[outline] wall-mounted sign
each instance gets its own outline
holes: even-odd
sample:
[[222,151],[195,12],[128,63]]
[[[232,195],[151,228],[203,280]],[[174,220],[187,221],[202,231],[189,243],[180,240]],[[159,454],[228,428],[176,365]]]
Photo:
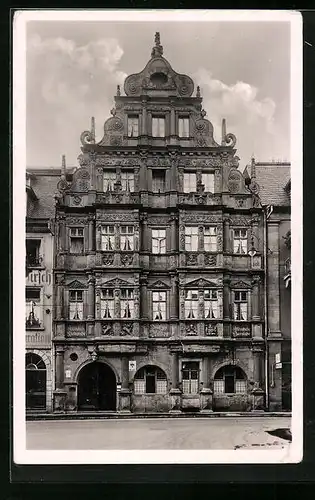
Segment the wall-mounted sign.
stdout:
[[67,369],[69,370],[65,370],[65,378],[69,379],[70,377],[71,379],[71,370]]
[[276,365],[277,364],[281,362],[281,353],[276,353],[275,358]]
[[136,371],[136,361],[134,360],[130,360],[129,363],[129,371]]
[[275,364],[275,368],[277,369],[281,369],[282,368],[282,364],[283,363],[279,362]]

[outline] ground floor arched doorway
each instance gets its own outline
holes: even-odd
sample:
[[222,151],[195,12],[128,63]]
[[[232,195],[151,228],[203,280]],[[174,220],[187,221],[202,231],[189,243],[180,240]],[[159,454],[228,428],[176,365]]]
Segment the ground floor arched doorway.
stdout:
[[46,408],[46,383],[47,375],[46,366],[44,362],[40,356],[36,354],[32,353],[27,353],[25,361],[26,363],[26,408],[31,410],[44,409]]
[[81,369],[78,381],[78,410],[116,410],[116,378],[112,369],[106,364],[99,362],[92,362]]

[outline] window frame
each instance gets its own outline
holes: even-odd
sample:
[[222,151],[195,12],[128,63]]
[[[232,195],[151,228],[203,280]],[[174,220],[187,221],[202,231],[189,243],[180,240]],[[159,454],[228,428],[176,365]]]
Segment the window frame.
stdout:
[[[155,289],[151,290],[151,307],[152,321],[157,322],[163,322],[168,320],[168,294],[167,290],[163,289],[164,290],[158,290]],[[161,304],[163,305],[164,303],[164,313],[165,317],[160,318],[156,318],[154,317],[156,313],[160,312],[161,315],[161,310],[159,311]],[[156,294],[164,294],[164,299],[155,300],[155,296]],[[155,309],[155,305],[153,304],[158,304],[156,312]]]
[[[203,243],[204,249],[204,251],[209,253],[214,252],[215,254],[218,250],[218,230],[217,226],[210,225],[208,226],[204,226],[203,229],[204,245]],[[206,234],[206,231],[212,229],[216,230],[214,234]],[[213,249],[211,248],[212,244],[212,238],[214,238],[215,243],[214,247],[216,247]],[[209,245],[210,249],[206,248],[206,242],[208,242],[209,240]]]
[[[183,192],[188,194],[189,193],[196,193],[197,191],[197,173],[195,172],[190,172],[188,171],[183,173]],[[187,183],[186,184],[185,177],[186,179],[188,175],[189,182]],[[193,178],[194,175],[194,181],[191,183],[190,179]],[[190,189],[191,184],[193,184],[193,189]],[[188,187],[186,190],[186,186],[188,183]]]
[[[188,252],[198,252],[199,250],[199,227],[197,226],[185,226],[185,251]],[[196,244],[194,245],[196,248],[187,248],[188,241],[187,243],[187,240],[189,236],[190,238],[190,246],[192,247],[193,237],[194,236],[196,236]],[[190,230],[196,230],[196,234],[192,232],[190,234],[186,231],[189,229]]]
[[[219,302],[218,297],[218,289],[214,288],[206,288],[203,290],[204,312],[204,319],[207,320],[219,320],[220,318]],[[209,317],[207,317],[206,306],[207,303],[212,306],[208,308],[210,312],[210,309],[213,316]],[[213,297],[208,299],[205,295],[209,290],[209,295]],[[215,302],[215,308],[212,307]],[[215,311],[215,315],[213,315],[214,313],[214,309]]]
[[[152,128],[151,126],[152,133],[152,137],[155,138],[165,138],[166,136],[166,116],[164,115],[153,115],[151,121],[152,119]],[[155,127],[154,125],[156,119],[157,121],[157,126],[156,128],[158,133],[159,134],[155,135]],[[163,125],[162,129],[163,135],[161,135],[160,126],[160,122],[164,124]]]
[[[37,286],[34,287],[30,286],[25,286],[25,329],[39,329],[43,328],[43,303],[42,305],[43,297],[43,291],[41,287]],[[28,299],[27,295],[28,291],[38,292],[39,297],[37,299],[33,297]],[[32,311],[34,318],[34,323],[31,325],[30,318]],[[31,303],[35,304],[32,309]],[[35,313],[37,309],[37,314]]]
[[[185,320],[198,320],[199,318],[199,289],[195,288],[196,289],[185,289],[184,307],[185,315]],[[196,313],[194,317],[190,317],[188,316],[192,313]],[[194,293],[196,294],[196,298],[192,298]],[[189,303],[190,307],[187,307]]]
[[[189,115],[185,116],[184,115],[178,117],[178,134],[179,138],[189,138],[190,136],[190,120]],[[187,133],[187,135],[182,133],[186,128],[184,125],[184,121],[187,121],[188,128]],[[182,123],[182,127],[181,125]]]
[[[233,289],[233,320],[236,321],[249,321],[249,290],[247,289]],[[241,309],[241,304],[246,304],[246,319],[242,319],[241,316],[243,314]],[[242,298],[241,294],[245,293],[246,295],[246,299],[242,299]],[[236,294],[240,294],[240,298],[238,299],[236,298]],[[237,312],[235,312],[235,306],[237,306]],[[239,316],[238,318],[235,316]]]
[[[236,255],[248,255],[248,235],[249,233],[248,228],[240,227],[238,228],[234,228],[232,229],[233,233],[233,254]],[[241,251],[242,247],[242,241],[245,242],[245,250],[244,252],[240,251],[241,252],[235,251],[235,247],[237,240],[239,243],[238,242],[238,247]],[[241,231],[245,231],[246,235],[246,236],[241,237]],[[236,237],[234,233],[238,231],[239,231],[240,235],[239,237]]]
[[[85,226],[69,226],[69,253],[71,254],[80,255],[84,254],[85,250]],[[82,250],[80,251],[75,251],[72,247],[72,245],[76,242],[77,244],[80,240],[82,244]],[[77,234],[72,234],[72,231],[77,231]],[[82,231],[82,234],[78,235],[78,231]]]
[[[168,381],[167,376],[164,370],[159,367],[155,365],[145,365],[138,369],[134,377],[134,386],[133,391],[135,395],[167,395],[168,391]],[[147,377],[154,377],[154,391],[147,392],[148,384]],[[141,390],[136,389],[137,381],[143,381],[144,391],[139,391]],[[164,383],[164,391],[158,390],[159,385],[157,381],[162,380]],[[151,370],[155,372],[154,375],[146,373]],[[160,379],[159,376],[164,375]],[[142,374],[143,371],[143,377],[140,377]]]
[[[135,176],[134,171],[128,170],[122,170],[121,173],[121,183],[122,191],[124,192],[128,192],[132,193],[135,192]],[[130,186],[130,182],[128,179],[129,174],[132,178],[131,185],[131,189]],[[124,176],[126,176],[126,178],[124,181]],[[125,187],[124,185],[125,183]],[[127,188],[128,186],[128,190]]]
[[[116,226],[115,224],[111,224],[107,223],[109,224],[101,224],[100,229],[100,247],[101,251],[105,252],[109,252],[116,251]],[[103,240],[106,241],[105,237],[106,238],[108,238],[107,243],[108,244],[112,245],[112,248],[104,248],[103,241]],[[105,233],[104,228],[114,228],[113,232],[106,232]],[[111,238],[113,238],[113,246],[111,242]]]
[[[119,245],[120,251],[129,252],[134,252],[135,250],[135,226],[132,224],[121,224],[119,227]],[[122,242],[124,241],[126,246],[127,241],[130,246],[130,248],[123,248],[122,246]],[[122,228],[127,228],[127,233],[122,233]],[[132,228],[132,232],[128,231],[129,228]]]
[[[85,290],[83,289],[69,289],[68,292],[68,319],[71,321],[82,321],[84,320],[84,316]],[[79,313],[83,316],[79,317],[71,317],[71,306],[72,304],[76,304],[75,309],[75,313]],[[71,297],[72,293],[76,295],[76,300],[73,300]],[[77,296],[79,292],[81,294],[81,298],[80,300]],[[78,310],[78,304],[82,305],[81,306]]]
[[[232,365],[225,365],[218,369],[214,377],[213,382],[213,391],[214,395],[228,395],[247,394],[248,391],[247,386],[247,378],[245,372],[240,367]],[[233,392],[227,391],[226,376],[228,375],[229,378],[231,378],[231,374],[226,374],[226,370],[233,367]],[[237,382],[242,382],[244,390],[237,390]],[[237,378],[237,370],[241,370],[239,371],[242,372],[243,378]],[[218,372],[222,372],[222,378],[216,378]],[[223,390],[217,390],[217,385],[221,385],[223,388]],[[218,384],[219,381],[222,384]]]
[[[134,289],[130,288],[121,288],[120,291],[119,299],[120,319],[125,320],[130,320],[135,319],[135,298]],[[128,308],[131,314],[130,316],[126,317],[123,316],[123,303],[126,303],[125,308],[129,307]],[[122,296],[122,292],[127,292],[127,296],[125,297]],[[129,297],[129,293],[132,293],[131,297]],[[131,304],[131,309],[130,307]],[[126,313],[126,308],[125,311]]]
[[[110,169],[104,168],[103,171],[103,191],[104,193],[109,192],[113,192],[114,190],[114,186],[117,181],[117,173],[116,169]],[[107,180],[110,181],[107,185],[107,189],[105,189],[105,182],[106,178],[105,176],[106,174],[110,174]],[[111,178],[112,176],[112,180]],[[109,188],[110,186],[110,190]]]
[[[41,255],[43,250],[43,239],[39,237],[40,238],[35,238],[27,236],[26,235],[25,242],[25,249],[27,266],[30,268],[39,268],[43,267],[43,256]],[[39,245],[36,245],[36,248],[35,257],[33,261],[29,258],[30,252],[28,252],[27,245],[28,247],[28,242],[39,242]]]
[[[198,358],[198,360],[181,360],[181,375],[182,391],[183,395],[199,395],[200,391],[201,369],[201,362]],[[192,389],[192,380],[197,380],[196,387],[195,393]],[[197,365],[197,368],[194,369],[185,367],[186,364],[191,365]],[[197,373],[197,378],[191,378],[192,371]],[[189,378],[184,378],[184,372],[189,372]],[[188,381],[188,384],[184,382],[184,381]],[[188,385],[188,391],[186,389]]]
[[[127,115],[127,134],[128,138],[138,138],[139,136],[139,115],[131,114],[129,115]],[[131,121],[134,120],[132,127],[132,129],[136,121],[137,123],[137,127],[136,125],[137,131],[136,135],[135,136],[132,132],[130,135],[130,129]]]
[[[214,182],[215,177],[213,172],[209,172],[205,171],[201,173],[201,181],[202,183],[205,187],[205,192],[207,193],[211,193],[213,194],[215,189]],[[207,183],[203,181],[205,180],[204,177],[206,176],[211,176],[212,182],[211,181],[212,187],[212,189],[207,189]]]
[[[166,191],[166,169],[151,169],[152,188],[152,192],[158,194],[167,192]],[[161,188],[157,189],[156,186],[159,183],[157,182],[158,178]],[[163,182],[161,182],[162,180],[163,178]]]
[[[157,255],[165,255],[166,253],[166,228],[160,227],[152,227],[151,230],[151,250],[152,254]],[[153,232],[157,232],[155,231],[160,232],[158,231],[163,231],[164,233],[164,237],[162,236],[154,236]],[[153,241],[157,241],[158,242],[157,246],[160,248],[156,249],[160,251],[154,251],[154,246]],[[161,251],[161,242],[164,241],[164,251]]]
[[[100,290],[100,312],[101,320],[115,319],[115,299],[114,288],[108,287],[101,287]],[[110,316],[105,315],[107,311],[112,312],[112,316],[108,315]],[[106,291],[108,295],[109,296],[104,298],[104,291]],[[108,307],[104,308],[103,304],[106,302],[107,306]],[[108,304],[111,304],[109,308]]]

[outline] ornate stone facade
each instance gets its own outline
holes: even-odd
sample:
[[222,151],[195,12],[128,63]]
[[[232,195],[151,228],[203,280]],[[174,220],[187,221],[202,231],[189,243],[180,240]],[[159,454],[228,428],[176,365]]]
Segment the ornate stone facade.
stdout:
[[[235,155],[236,137],[226,132],[223,120],[221,145],[214,141],[212,123],[205,117],[200,90],[193,96],[194,84],[190,77],[176,73],[163,56],[163,48],[157,34],[151,58],[142,72],[127,76],[124,86],[125,95],[118,91],[110,118],[105,121],[103,139],[96,144],[94,130],[81,134],[82,150],[79,160],[81,167],[75,172],[71,183],[65,183],[66,175],[63,171],[56,208],[57,234],[55,267],[56,281],[56,299],[62,306],[55,318],[55,337],[57,390],[65,392],[68,408],[132,411],[180,411],[184,408],[211,410],[216,401],[218,388],[212,368],[235,364],[236,350],[241,349],[242,362],[239,367],[246,381],[254,377],[259,386],[263,385],[264,373],[252,370],[253,321],[263,329],[262,303],[255,294],[251,280],[252,266],[261,278],[259,289],[262,295],[264,284],[264,271],[257,261],[259,252],[251,262],[248,254],[251,231],[256,231],[258,239],[263,237],[263,215],[261,209],[253,207],[253,195],[246,186]],[[90,395],[81,396],[88,388],[87,378],[100,380],[97,392],[108,391],[106,401],[101,398],[93,400],[93,386]],[[239,384],[243,391],[243,400],[251,400],[245,385]],[[187,173],[196,186],[188,188]]]

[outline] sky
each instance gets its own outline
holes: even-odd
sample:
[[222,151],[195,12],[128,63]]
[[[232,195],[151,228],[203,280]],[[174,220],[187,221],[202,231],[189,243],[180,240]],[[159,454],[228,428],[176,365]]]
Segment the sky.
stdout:
[[236,147],[242,171],[253,154],[257,161],[290,160],[290,25],[288,21],[234,22],[229,21],[219,22],[166,22],[161,20],[151,22],[27,21],[26,68],[26,125],[27,167],[45,167],[60,166],[62,154],[66,155],[67,165],[75,167],[80,151],[80,133],[90,128],[91,116],[96,118],[96,139],[101,140],[104,123],[110,116],[117,84],[122,86],[127,75],[141,71],[150,58],[155,32],[159,30],[165,56],[175,71],[189,75],[200,88],[204,108],[214,127],[214,138],[220,143],[222,118],[226,119],[228,133],[234,133],[237,139]]

